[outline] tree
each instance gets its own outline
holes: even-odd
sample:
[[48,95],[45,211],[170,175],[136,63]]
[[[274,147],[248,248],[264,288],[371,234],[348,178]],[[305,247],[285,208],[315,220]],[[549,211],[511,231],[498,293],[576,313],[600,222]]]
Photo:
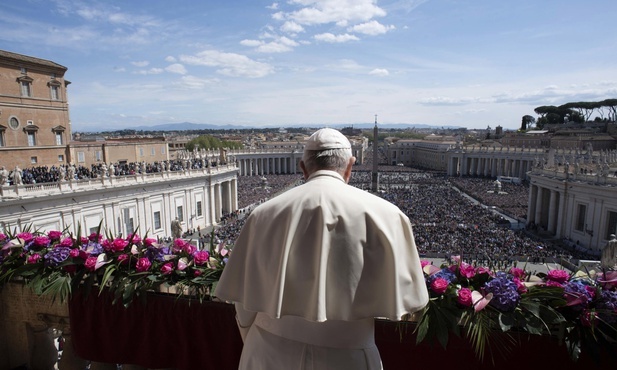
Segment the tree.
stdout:
[[521,130],[524,131],[526,130],[536,123],[536,119],[532,116],[530,115],[524,115],[522,118],[521,126]]

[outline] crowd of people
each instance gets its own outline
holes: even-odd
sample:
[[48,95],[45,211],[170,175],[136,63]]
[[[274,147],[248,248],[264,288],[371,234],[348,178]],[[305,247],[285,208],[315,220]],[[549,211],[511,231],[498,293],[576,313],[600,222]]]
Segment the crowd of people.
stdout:
[[[201,169],[211,166],[216,166],[216,162],[203,159],[192,159],[190,160],[173,160],[148,163],[144,162],[135,162],[111,163],[107,164],[102,162],[88,166],[68,164],[48,166],[37,166],[21,169],[17,167],[11,170],[7,170],[6,181],[3,185],[52,183],[67,180],[84,180],[112,176],[127,176],[145,173],[157,173],[167,171],[182,171],[188,169]],[[19,182],[14,175],[18,170],[20,175]]]
[[[410,219],[414,227],[416,242],[420,253],[427,255],[465,254],[471,258],[479,260],[487,259],[502,260],[517,256],[539,260],[549,257],[580,258],[585,256],[575,250],[565,252],[548,242],[532,239],[523,231],[510,230],[508,221],[494,211],[495,208],[515,219],[525,219],[529,192],[527,185],[501,183],[501,191],[497,193],[493,179],[448,177],[443,173],[418,170],[408,167],[379,165],[380,195],[398,206]],[[302,174],[290,174],[238,177],[238,211],[225,216],[215,233],[215,243],[233,244],[242,226],[245,214],[253,207],[289,188],[303,183]],[[164,162],[145,163],[101,164],[89,167],[77,166],[73,169],[74,179],[88,179],[111,175],[118,176],[183,170],[189,167],[194,169],[209,165],[199,160],[177,160]],[[23,169],[21,175],[23,184],[45,183],[63,180],[69,166],[40,166]],[[350,185],[369,191],[372,185],[371,160],[363,165],[355,166],[350,181]],[[210,234],[200,235],[200,243],[210,243]],[[479,204],[471,201],[468,197],[475,199]]]
[[[380,166],[381,196],[395,204],[407,215],[414,226],[415,240],[419,251],[422,255],[431,256],[463,255],[465,259],[491,265],[510,262],[514,259],[527,259],[531,262],[540,262],[550,259],[561,259],[582,258],[586,256],[574,251],[566,251],[549,242],[532,237],[523,230],[512,230],[508,219],[493,210],[492,206],[498,206],[504,209],[524,209],[525,204],[523,186],[511,184],[502,188],[504,193],[481,197],[483,189],[489,190],[494,180],[469,178],[448,178],[442,173],[434,173],[398,167],[403,171],[382,171]],[[287,187],[297,185],[298,175],[280,175],[272,177],[268,176],[268,180],[281,185],[276,191],[264,192],[260,186],[263,180],[258,177],[240,177],[238,200],[241,205],[258,204]],[[243,215],[226,219],[222,226],[216,229],[216,241],[232,245],[243,224]],[[371,173],[367,171],[355,171],[350,182],[353,186],[365,189],[370,189]],[[488,204],[473,202],[464,192],[470,191],[470,196],[479,198]],[[249,188],[241,188],[249,184]]]

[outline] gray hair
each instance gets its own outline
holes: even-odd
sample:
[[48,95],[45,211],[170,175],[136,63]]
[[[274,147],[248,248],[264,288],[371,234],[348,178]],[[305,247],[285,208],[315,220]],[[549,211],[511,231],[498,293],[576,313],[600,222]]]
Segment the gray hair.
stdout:
[[337,172],[343,172],[346,168],[352,155],[350,149],[328,149],[324,150],[305,150],[302,157],[306,170],[310,173],[324,169],[333,170]]

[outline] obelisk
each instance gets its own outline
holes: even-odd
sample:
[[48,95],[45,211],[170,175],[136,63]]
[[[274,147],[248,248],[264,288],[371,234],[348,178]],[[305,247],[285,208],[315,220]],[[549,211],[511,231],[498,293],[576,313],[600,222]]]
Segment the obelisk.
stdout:
[[375,123],[373,133],[373,155],[372,178],[372,185],[371,189],[373,193],[377,193],[379,190],[379,182],[378,161],[379,163],[378,156],[378,136],[377,119],[377,115],[375,115]]

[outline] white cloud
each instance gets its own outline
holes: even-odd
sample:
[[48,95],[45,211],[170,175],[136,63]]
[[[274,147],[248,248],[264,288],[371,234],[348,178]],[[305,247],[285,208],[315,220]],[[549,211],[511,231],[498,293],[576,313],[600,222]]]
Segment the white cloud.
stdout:
[[373,75],[381,77],[384,77],[389,75],[389,71],[387,69],[383,69],[377,68],[369,72],[369,75]]
[[172,64],[165,68],[165,71],[172,73],[180,74],[183,75],[187,73],[187,71],[185,67],[181,64],[177,63],[173,64]]
[[268,9],[273,10],[277,10],[279,7],[278,3],[275,2],[270,5],[265,7]]
[[286,13],[282,16],[301,25],[312,25],[332,23],[345,24],[349,22],[355,23],[368,21],[375,17],[382,17],[386,15],[385,11],[376,5],[374,0],[290,0],[288,3],[303,6],[302,8],[296,11]]
[[178,60],[175,57],[171,56],[167,56],[165,59],[165,61],[170,63],[174,63]]
[[392,25],[388,26],[383,25],[377,21],[373,20],[373,21],[355,25],[346,29],[350,32],[354,32],[373,36],[386,33],[391,30],[395,29],[395,26]]
[[296,34],[302,32],[304,32],[304,28],[299,24],[295,22],[291,21],[286,21],[280,28],[280,30],[287,33]]
[[174,83],[174,85],[185,88],[192,89],[201,89],[216,82],[216,80],[207,79],[203,79],[190,75],[186,75],[188,76],[183,76],[179,82]]
[[134,61],[136,62],[131,62],[131,64],[137,67],[143,68],[149,65],[149,62],[147,61]]
[[266,32],[259,36],[263,39],[274,39],[268,42],[261,40],[255,40],[245,39],[240,42],[241,45],[250,47],[255,48],[256,52],[267,53],[279,53],[291,51],[294,47],[299,46],[299,43],[287,37],[282,37]]
[[353,35],[347,34],[335,35],[331,33],[322,33],[324,34],[319,34],[314,36],[314,40],[321,41],[331,43],[342,43],[350,41],[355,41],[359,40],[359,38]]
[[164,70],[160,68],[152,68],[148,70],[141,70],[136,72],[137,74],[146,75],[160,74],[164,72]]
[[217,73],[228,76],[237,77],[260,78],[274,73],[274,69],[271,65],[253,60],[243,55],[232,53],[225,53],[214,50],[206,50],[193,55],[182,55],[179,59],[186,64],[206,66],[216,68]]

